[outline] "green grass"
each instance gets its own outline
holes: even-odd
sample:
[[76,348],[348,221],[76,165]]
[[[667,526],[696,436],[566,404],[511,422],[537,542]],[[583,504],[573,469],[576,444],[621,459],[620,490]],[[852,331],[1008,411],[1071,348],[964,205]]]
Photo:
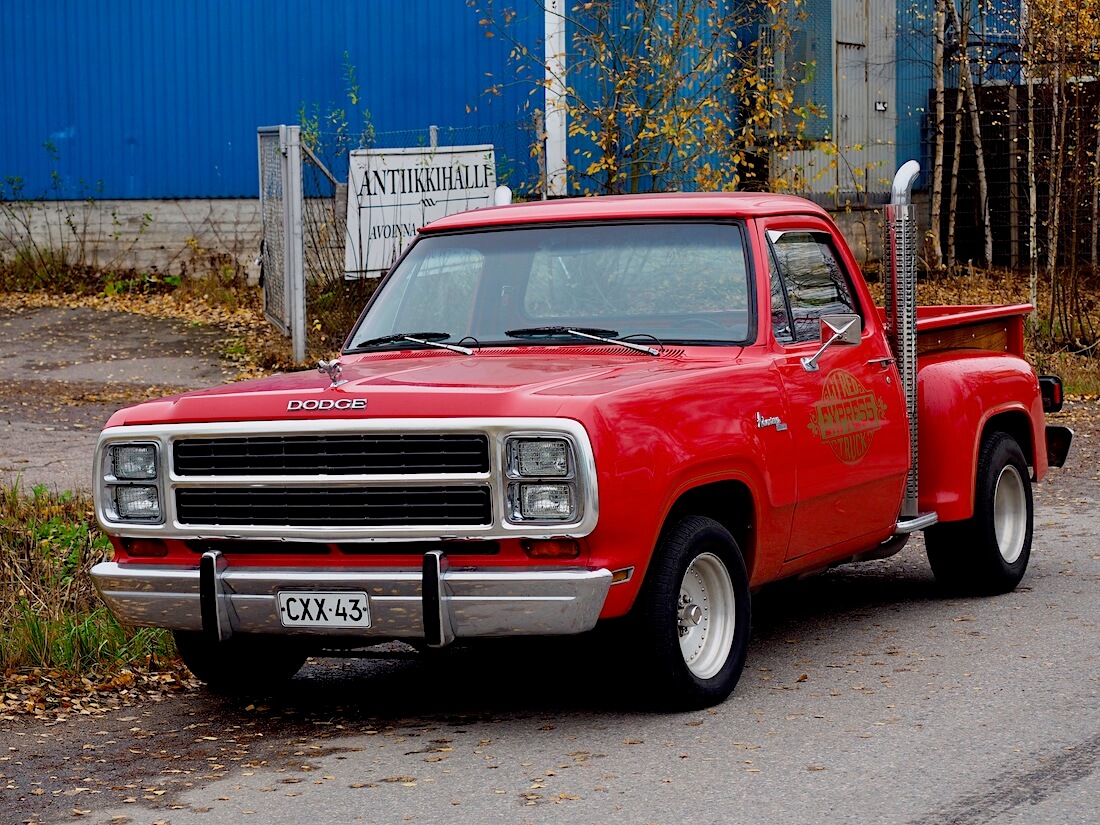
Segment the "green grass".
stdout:
[[0,291],[17,292],[49,291],[70,294],[94,294],[104,291],[109,275],[106,271],[70,261],[64,252],[30,247],[13,250],[0,263]]
[[74,676],[90,676],[132,667],[156,669],[173,663],[174,649],[169,633],[159,630],[120,625],[97,598],[88,572],[95,563],[110,558],[110,544],[94,523],[90,499],[67,492],[56,495],[39,486],[26,493],[18,486],[0,488],[0,673],[42,669]]

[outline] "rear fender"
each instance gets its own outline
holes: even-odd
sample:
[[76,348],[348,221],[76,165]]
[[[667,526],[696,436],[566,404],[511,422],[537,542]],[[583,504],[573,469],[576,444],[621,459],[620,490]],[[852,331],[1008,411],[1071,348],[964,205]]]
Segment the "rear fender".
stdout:
[[973,351],[956,351],[922,357],[918,374],[919,508],[921,512],[937,512],[940,521],[959,521],[973,515],[978,453],[983,434],[995,430],[1007,432],[1019,443],[1037,480],[1042,478],[1047,469],[1042,402],[1037,378],[1027,362],[1014,356]]

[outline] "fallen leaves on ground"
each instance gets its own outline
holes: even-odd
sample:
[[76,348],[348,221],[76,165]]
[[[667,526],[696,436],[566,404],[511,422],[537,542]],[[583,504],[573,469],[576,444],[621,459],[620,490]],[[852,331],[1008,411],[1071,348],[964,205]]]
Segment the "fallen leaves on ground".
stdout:
[[38,669],[24,672],[10,671],[0,674],[0,721],[9,721],[19,717],[33,716],[42,720],[62,720],[70,716],[99,714],[147,700],[157,700],[173,694],[198,689],[199,683],[183,666],[166,670],[148,671],[140,669],[126,669],[96,677],[79,676]]
[[[954,274],[935,277],[922,277],[917,284],[917,306],[945,305],[950,306],[1016,305],[1030,302],[1028,273],[999,269],[986,270],[960,267]],[[1052,352],[1046,328],[1034,335],[1029,330],[1024,337],[1028,360],[1040,371],[1061,375],[1065,384],[1079,385],[1084,395],[1077,396],[1078,400],[1095,401],[1100,396],[1097,392],[1096,344],[1087,347],[1088,341],[1077,341],[1078,346],[1057,345]],[[1095,299],[1097,293],[1095,280],[1091,285],[1081,283],[1082,304],[1092,330],[1100,326],[1100,305]],[[1049,282],[1040,277],[1037,287],[1037,305],[1030,319],[1042,325],[1048,323],[1051,304]],[[882,279],[869,284],[873,297],[881,306],[885,285]]]
[[[288,341],[275,330],[265,317],[259,305],[240,304],[232,308],[208,301],[205,296],[176,292],[148,295],[130,294],[104,295],[53,294],[46,292],[1,292],[0,308],[15,311],[47,307],[60,308],[82,307],[108,312],[122,312],[152,317],[179,320],[198,325],[219,327],[227,333],[223,342],[224,358],[238,370],[235,380],[267,376],[276,369],[289,369],[295,367],[290,358]],[[285,357],[272,359],[271,353],[286,350]]]

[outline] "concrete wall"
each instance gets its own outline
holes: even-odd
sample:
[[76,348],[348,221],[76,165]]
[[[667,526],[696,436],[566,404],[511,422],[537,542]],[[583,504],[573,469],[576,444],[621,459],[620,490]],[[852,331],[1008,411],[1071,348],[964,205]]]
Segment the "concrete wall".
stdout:
[[[258,274],[257,260],[262,229],[258,199],[218,199],[214,200],[137,200],[0,203],[0,256],[10,257],[15,249],[29,246],[32,242],[41,249],[65,249],[71,260],[109,268],[130,269],[165,274],[200,271],[207,251],[232,255],[254,279]],[[877,261],[881,253],[881,209],[860,208],[832,213],[859,262]]]
[[862,207],[839,211],[829,211],[850,247],[857,261],[861,264],[878,261],[882,253],[882,208]]
[[188,200],[103,200],[43,202],[37,201],[0,203],[0,256],[10,258],[16,249],[34,247],[55,252],[64,250],[69,260],[106,268],[129,269],[164,274],[199,271],[207,261],[207,252],[231,254],[254,278],[259,273],[256,265],[262,229],[258,199]]

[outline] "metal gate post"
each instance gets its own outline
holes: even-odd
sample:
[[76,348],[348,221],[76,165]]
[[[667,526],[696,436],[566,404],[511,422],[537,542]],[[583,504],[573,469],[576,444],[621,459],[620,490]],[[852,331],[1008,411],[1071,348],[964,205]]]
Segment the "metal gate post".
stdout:
[[281,132],[279,127],[265,127],[257,129],[259,172],[259,197],[262,222],[262,237],[260,249],[261,280],[264,316],[284,335],[290,335],[285,259],[285,226],[284,191]]
[[269,321],[292,340],[292,356],[296,364],[305,360],[305,287],[303,221],[302,167],[300,126],[281,126],[258,128],[258,143],[260,186],[260,201],[263,229],[261,256],[264,282],[263,286],[264,312]]
[[299,126],[280,126],[280,137],[284,167],[285,196],[284,203],[287,231],[284,238],[286,244],[285,257],[290,308],[290,330],[293,362],[300,365],[305,359],[306,346],[305,299],[306,287],[304,261],[302,171],[302,158]]

